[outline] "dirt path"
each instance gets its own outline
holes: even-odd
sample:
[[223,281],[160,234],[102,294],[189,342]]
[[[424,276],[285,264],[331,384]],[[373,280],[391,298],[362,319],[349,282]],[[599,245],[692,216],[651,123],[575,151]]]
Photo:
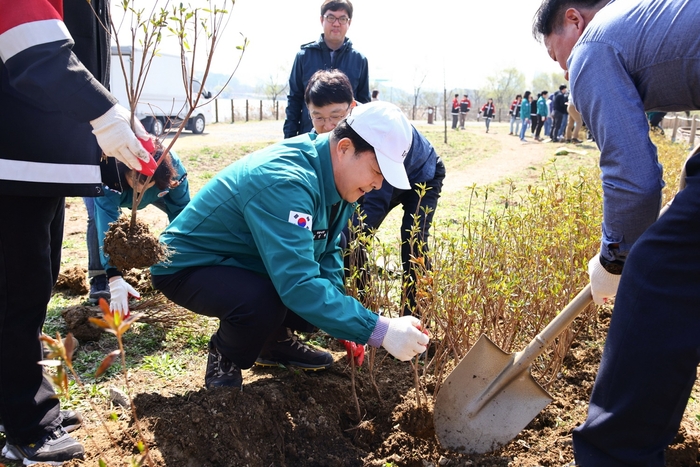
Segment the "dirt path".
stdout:
[[[500,149],[489,158],[478,161],[459,171],[448,169],[443,191],[454,192],[473,185],[487,185],[511,177],[519,177],[526,173],[530,172],[529,168],[542,166],[554,156],[554,150],[562,145],[533,142],[528,130],[527,143],[522,143],[517,136],[508,135],[509,128],[507,123],[492,123],[489,134],[485,134],[483,122],[469,122],[465,131],[477,133],[492,141]],[[227,124],[223,123],[208,125],[203,135],[193,135],[185,131],[179,138],[176,147],[180,151],[184,149],[193,149],[207,145],[220,145],[236,142],[266,141],[275,142],[282,140],[282,121],[255,122]],[[422,121],[413,122],[419,130],[428,125]]]
[[[447,193],[454,192],[473,185],[486,185],[510,178],[519,178],[533,173],[532,167],[539,168],[546,164],[554,155],[555,150],[564,145],[560,144],[540,143],[533,141],[528,130],[525,143],[521,142],[518,136],[509,135],[509,125],[505,123],[492,123],[488,134],[485,133],[485,128],[483,122],[472,122],[466,126],[466,131],[477,133],[491,141],[500,149],[490,157],[478,161],[459,171],[448,169],[443,188],[443,192]],[[422,125],[416,124],[419,131]]]

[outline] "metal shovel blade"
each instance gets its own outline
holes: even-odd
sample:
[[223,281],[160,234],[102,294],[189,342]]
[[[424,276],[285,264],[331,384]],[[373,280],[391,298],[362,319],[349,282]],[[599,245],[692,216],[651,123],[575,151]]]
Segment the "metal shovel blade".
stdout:
[[445,381],[438,394],[434,410],[434,422],[438,439],[442,446],[454,451],[472,454],[490,452],[509,442],[545,407],[554,399],[535,381],[528,370],[521,374],[492,398],[481,410],[471,413],[472,401],[477,401],[486,390],[491,382],[496,380],[513,362],[514,356],[503,351],[484,334]]
[[499,448],[514,438],[553,398],[534,380],[529,371],[532,363],[545,349],[592,301],[590,285],[588,285],[520,352],[513,354],[506,353],[485,336],[481,337],[447,378],[437,395],[433,415],[436,434],[440,443],[444,448],[463,453],[485,453]]

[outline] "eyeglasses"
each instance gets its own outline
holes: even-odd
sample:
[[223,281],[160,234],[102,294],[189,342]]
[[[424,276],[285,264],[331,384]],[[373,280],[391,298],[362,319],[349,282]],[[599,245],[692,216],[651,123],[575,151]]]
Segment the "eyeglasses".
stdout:
[[333,24],[337,21],[342,25],[344,25],[348,23],[350,19],[346,16],[336,17],[332,15],[324,15],[323,17],[329,24]]
[[327,122],[334,124],[336,124],[345,118],[350,107],[349,104],[345,111],[341,114],[336,115],[332,115],[329,117],[316,116],[312,117],[313,121],[319,124],[324,124]]

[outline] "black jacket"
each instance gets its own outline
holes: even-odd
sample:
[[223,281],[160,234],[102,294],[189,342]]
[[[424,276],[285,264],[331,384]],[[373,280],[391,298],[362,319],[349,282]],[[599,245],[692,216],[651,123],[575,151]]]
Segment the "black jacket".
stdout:
[[553,97],[552,108],[553,110],[562,114],[568,114],[568,108],[566,104],[568,101],[568,95],[563,94],[561,91],[557,91]]
[[313,127],[304,100],[305,88],[312,75],[317,71],[323,69],[338,69],[347,75],[353,87],[354,98],[359,102],[366,103],[371,101],[369,89],[368,64],[366,57],[359,52],[353,49],[351,41],[346,37],[343,45],[334,53],[333,61],[331,58],[331,50],[325,45],[323,33],[318,41],[302,45],[295,58],[289,81],[289,91],[284,128],[284,137],[288,138],[309,132]]
[[[48,0],[25,0],[22,7],[27,14],[14,16],[15,21],[7,24],[0,34],[11,31],[20,33],[40,17],[44,22],[41,30],[22,43],[0,50],[0,169],[0,194],[26,196],[102,196],[102,188],[99,164],[101,153],[89,122],[102,115],[117,102],[100,82],[107,83],[109,70],[109,35],[98,22],[92,9],[91,4],[107,26],[109,0]],[[0,11],[18,6],[12,0],[0,0]]]

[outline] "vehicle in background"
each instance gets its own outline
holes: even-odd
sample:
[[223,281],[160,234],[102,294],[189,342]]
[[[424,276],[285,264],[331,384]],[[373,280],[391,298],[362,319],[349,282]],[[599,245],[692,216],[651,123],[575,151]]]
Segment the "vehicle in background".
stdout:
[[[135,109],[135,117],[139,119],[149,133],[159,136],[170,128],[178,128],[189,111],[186,95],[180,55],[160,53],[153,57],[150,68],[147,73],[140,97]],[[121,47],[121,58],[118,47],[111,47],[110,90],[122,106],[130,109],[122,64],[130,80],[132,67],[131,56],[131,47]],[[204,88],[198,105],[188,119],[185,129],[200,135],[205,130],[206,123],[215,120],[211,93]],[[142,50],[136,49],[134,55],[135,62],[133,79],[136,81],[141,64]],[[195,98],[202,85],[198,80],[192,80],[192,93]],[[186,67],[189,75],[189,63]]]

